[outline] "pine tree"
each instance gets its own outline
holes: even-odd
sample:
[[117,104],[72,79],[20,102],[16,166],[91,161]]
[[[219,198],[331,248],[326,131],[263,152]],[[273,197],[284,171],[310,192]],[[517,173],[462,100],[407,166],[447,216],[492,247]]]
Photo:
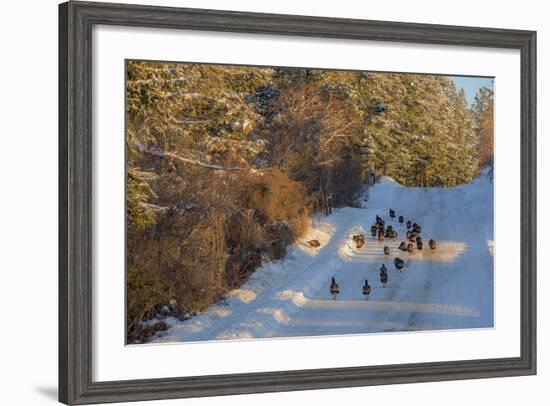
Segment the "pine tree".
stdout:
[[494,132],[494,97],[493,92],[490,88],[482,87],[475,98],[474,104],[472,108],[476,128],[475,128],[478,138],[478,148],[479,162],[481,167],[493,164]]

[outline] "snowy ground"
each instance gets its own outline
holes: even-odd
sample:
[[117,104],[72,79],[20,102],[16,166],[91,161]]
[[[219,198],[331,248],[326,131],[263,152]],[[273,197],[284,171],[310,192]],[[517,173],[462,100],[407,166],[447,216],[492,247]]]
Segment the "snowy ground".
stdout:
[[[153,342],[191,341],[340,334],[438,329],[493,327],[493,187],[491,179],[485,174],[471,183],[455,188],[406,188],[385,177],[369,191],[369,197],[362,208],[346,208],[337,210],[292,247],[284,261],[269,263],[258,269],[246,284],[228,295],[226,304],[213,305],[196,317],[182,322],[175,319],[168,319],[171,328],[154,338]],[[396,210],[396,214],[421,224],[425,250],[410,254],[399,251],[397,247],[405,238],[406,226],[390,220],[387,212],[390,207]],[[370,236],[370,228],[378,214],[399,233],[397,240],[380,243]],[[389,283],[384,289],[379,280],[379,269],[383,262],[389,270]],[[340,293],[334,301],[329,292],[330,279],[334,276],[340,287]],[[351,235],[365,233],[366,245],[357,250]],[[367,301],[362,295],[363,279],[368,279],[373,291]],[[394,268],[393,259],[397,256],[405,260],[405,267],[401,273]],[[437,240],[438,248],[432,252],[426,244],[431,237]],[[312,249],[305,241],[316,238],[322,245]],[[383,254],[383,245],[391,246],[389,257]]]

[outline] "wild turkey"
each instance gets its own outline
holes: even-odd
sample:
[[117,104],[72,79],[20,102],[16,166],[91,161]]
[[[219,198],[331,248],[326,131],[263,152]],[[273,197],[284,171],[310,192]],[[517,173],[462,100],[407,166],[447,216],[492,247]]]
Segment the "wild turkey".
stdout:
[[423,242],[423,241],[421,236],[417,236],[417,243],[418,241]]
[[377,215],[376,216],[376,222],[378,225],[383,227],[385,224],[385,223],[382,218]]
[[410,242],[414,242],[413,243],[417,241],[417,234],[413,232],[411,234],[410,232],[409,238],[408,238]]
[[365,241],[364,239],[364,235],[360,234],[356,235],[352,235],[354,236],[352,237],[356,244],[356,248],[358,249],[362,247],[363,246]]
[[389,255],[390,253],[390,248],[387,246],[385,246],[384,249],[384,253],[385,255]]
[[385,264],[382,264],[381,268],[380,269],[380,274],[385,273],[383,272],[387,272],[387,268],[386,268]]
[[380,280],[384,288],[385,288],[386,285],[388,281],[388,275],[387,271],[382,272],[382,270],[381,269],[380,276]]
[[378,232],[378,240],[379,242],[383,242],[384,240],[384,229],[382,228],[380,228]]
[[404,221],[404,217],[403,216],[399,216],[398,220],[401,225]]
[[330,294],[332,295],[333,299],[334,300],[339,292],[339,286],[336,282],[334,277],[332,277],[332,281],[330,287]]
[[372,237],[376,237],[377,235],[377,226],[375,225],[374,224],[371,228],[371,233]]
[[316,248],[320,247],[320,243],[319,241],[314,239],[315,240],[310,240],[306,242],[312,247]]
[[435,240],[431,239],[429,241],[429,246],[431,250],[435,250],[437,245]]
[[394,260],[394,264],[397,270],[401,271],[402,270],[404,266],[404,262],[401,258],[397,257]]
[[414,223],[412,227],[414,232],[416,232],[418,234],[422,233],[421,232],[421,226],[415,223]]
[[390,237],[391,238],[394,240],[397,238],[398,234],[395,230],[392,230],[392,233]]
[[369,280],[365,279],[365,283],[364,283],[362,291],[364,296],[365,296],[367,300],[371,292],[371,287],[368,283],[368,281]]
[[390,208],[389,211],[389,215],[393,220],[395,217],[395,212],[394,210]]
[[414,247],[412,243],[408,243],[407,246],[407,250],[410,254],[411,252],[412,254],[413,250]]
[[399,249],[403,251],[407,250],[407,246],[406,242],[403,241],[399,246]]
[[407,229],[409,229],[413,226],[412,225],[411,221],[407,221],[406,224]]

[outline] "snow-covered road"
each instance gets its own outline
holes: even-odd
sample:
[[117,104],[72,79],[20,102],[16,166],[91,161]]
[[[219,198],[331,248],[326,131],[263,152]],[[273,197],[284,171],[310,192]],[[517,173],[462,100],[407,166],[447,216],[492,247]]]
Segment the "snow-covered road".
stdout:
[[[172,326],[152,341],[156,342],[301,336],[438,329],[493,327],[493,187],[491,179],[485,174],[470,184],[454,188],[405,188],[385,177],[371,189],[363,208],[346,208],[337,210],[314,228],[299,242],[291,247],[285,260],[267,264],[257,270],[246,284],[229,294],[226,304],[213,305],[196,317],[182,322],[175,319],[166,320]],[[388,217],[389,207],[396,209],[396,215],[421,224],[425,250],[410,254],[399,251],[397,247],[405,238],[406,227]],[[399,233],[397,240],[380,243],[370,236],[370,227],[378,214]],[[384,289],[380,283],[379,270],[382,263],[389,269],[389,282]],[[340,295],[333,301],[329,291],[331,277],[335,277],[340,287]],[[357,250],[351,236],[362,232],[366,238],[366,245]],[[405,267],[401,273],[394,268],[393,260],[397,255],[405,260]],[[368,301],[361,294],[365,278],[373,288]],[[426,244],[431,237],[438,241],[438,248],[432,252]],[[321,247],[312,249],[305,241],[319,239]],[[383,252],[384,245],[390,246],[392,252],[386,257]]]

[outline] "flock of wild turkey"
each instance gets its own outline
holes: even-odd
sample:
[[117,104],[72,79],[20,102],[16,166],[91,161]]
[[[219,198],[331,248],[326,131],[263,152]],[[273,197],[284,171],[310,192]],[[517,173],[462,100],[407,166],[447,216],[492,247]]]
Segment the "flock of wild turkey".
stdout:
[[[399,245],[398,249],[405,252],[413,253],[415,246],[418,251],[423,251],[423,241],[420,235],[422,230],[419,224],[407,220],[406,224],[406,237],[408,242],[404,241]],[[381,243],[386,239],[396,240],[399,234],[394,230],[392,225],[386,226],[384,221],[380,216],[376,215],[376,220],[371,229],[371,235]],[[333,276],[330,286],[330,293],[334,300],[340,292],[340,287]],[[383,287],[385,288],[388,281],[388,272],[385,264],[382,264],[380,271],[380,280]],[[365,237],[362,233],[352,236],[358,250],[365,244]],[[401,272],[405,265],[405,261],[399,257],[395,257],[394,264],[397,271]],[[368,299],[371,292],[371,287],[366,278],[362,290],[362,294]],[[435,239],[430,239],[428,245],[431,250],[435,250],[437,246]],[[390,208],[389,215],[392,221],[396,218],[395,210]],[[386,256],[390,254],[390,247],[385,244],[383,251]],[[404,217],[399,215],[398,221],[401,226],[404,222]]]

